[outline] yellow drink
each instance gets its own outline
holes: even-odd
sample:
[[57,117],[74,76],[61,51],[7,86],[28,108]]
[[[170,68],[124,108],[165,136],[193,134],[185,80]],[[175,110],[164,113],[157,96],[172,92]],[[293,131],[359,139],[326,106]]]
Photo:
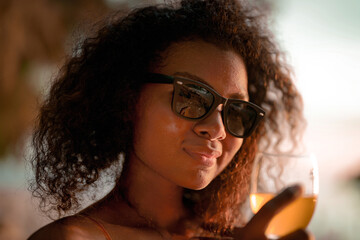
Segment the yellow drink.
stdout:
[[[305,196],[301,197],[293,202],[278,213],[270,222],[266,230],[266,234],[268,237],[275,236],[283,236],[296,230],[302,228],[306,228],[310,221],[312,217],[315,207],[317,196],[313,195],[314,196]],[[266,193],[256,193],[254,194],[250,194],[250,203],[253,213],[257,213],[263,205],[275,196],[274,194]]]

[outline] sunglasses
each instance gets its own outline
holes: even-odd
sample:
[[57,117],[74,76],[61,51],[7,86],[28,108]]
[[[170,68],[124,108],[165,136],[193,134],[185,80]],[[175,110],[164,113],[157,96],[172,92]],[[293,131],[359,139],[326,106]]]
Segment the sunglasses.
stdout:
[[189,120],[199,120],[204,119],[209,115],[221,104],[223,104],[222,119],[226,130],[232,135],[239,138],[245,138],[251,135],[256,127],[265,116],[265,111],[255,104],[245,101],[237,99],[231,99],[223,97],[213,89],[201,82],[190,79],[177,76],[171,76],[155,73],[148,73],[146,83],[173,84],[174,88],[172,100],[172,111],[179,117]]

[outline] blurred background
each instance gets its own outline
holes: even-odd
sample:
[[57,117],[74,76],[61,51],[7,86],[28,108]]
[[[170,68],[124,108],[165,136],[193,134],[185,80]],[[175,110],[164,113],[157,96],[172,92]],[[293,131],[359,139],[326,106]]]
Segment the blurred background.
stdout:
[[[309,228],[319,240],[356,240],[360,234],[360,74],[360,0],[253,0],[269,10],[271,26],[282,48],[286,52],[289,62],[293,65],[297,85],[303,95],[305,104],[305,112],[308,122],[305,141],[308,151],[315,153],[318,157],[320,177],[320,192],[317,207]],[[0,0],[0,191],[0,239],[13,240],[25,239],[34,231],[51,220],[37,211],[36,202],[27,190],[28,181],[31,177],[31,169],[24,157],[29,150],[28,146],[33,122],[37,112],[37,105],[48,89],[50,79],[58,70],[66,54],[70,54],[75,40],[82,37],[84,26],[99,19],[110,11],[121,8],[126,9],[160,1],[118,0]]]

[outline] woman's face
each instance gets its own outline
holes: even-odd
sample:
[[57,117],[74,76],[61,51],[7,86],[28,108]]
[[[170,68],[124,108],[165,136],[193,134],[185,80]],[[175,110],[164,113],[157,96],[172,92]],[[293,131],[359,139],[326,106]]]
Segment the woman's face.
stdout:
[[[151,84],[144,85],[137,109],[138,113],[138,119],[135,130],[134,152],[131,161],[139,161],[143,169],[149,173],[164,180],[174,183],[179,186],[191,189],[201,189],[207,186],[230,162],[243,143],[243,139],[237,138],[229,134],[224,127],[221,114],[221,105],[205,119],[194,121],[190,121],[179,117],[172,112],[171,105],[173,85],[169,84]],[[164,59],[162,66],[154,70],[154,72],[169,75],[176,75],[204,82],[224,97],[248,100],[247,85],[247,72],[242,58],[232,51],[218,48],[214,45],[199,40],[182,42],[171,45],[163,55]]]

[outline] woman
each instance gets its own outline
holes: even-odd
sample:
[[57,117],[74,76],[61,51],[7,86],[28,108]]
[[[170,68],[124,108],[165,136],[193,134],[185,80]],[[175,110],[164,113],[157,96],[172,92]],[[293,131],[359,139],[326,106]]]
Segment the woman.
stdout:
[[[34,137],[35,153],[33,160],[36,176],[33,192],[42,199],[42,205],[47,211],[54,210],[61,216],[79,207],[81,194],[94,184],[103,172],[113,173],[116,177],[115,188],[101,200],[73,215],[62,218],[44,227],[32,235],[30,239],[104,239],[188,239],[195,236],[229,236],[238,239],[266,239],[264,234],[267,224],[274,214],[301,194],[301,188],[297,186],[287,189],[271,201],[244,226],[240,208],[247,196],[249,175],[254,157],[259,148],[269,148],[274,141],[278,147],[288,132],[295,143],[301,120],[301,99],[292,82],[285,64],[281,63],[281,55],[254,9],[234,0],[214,0],[206,1],[186,0],[171,5],[153,6],[135,10],[124,17],[116,15],[105,24],[94,37],[88,38],[66,64],[53,84],[49,95],[42,107]],[[299,230],[283,239],[309,239],[310,235],[304,230]],[[279,131],[278,123],[284,119],[291,132]],[[120,167],[119,159],[124,159]]]

